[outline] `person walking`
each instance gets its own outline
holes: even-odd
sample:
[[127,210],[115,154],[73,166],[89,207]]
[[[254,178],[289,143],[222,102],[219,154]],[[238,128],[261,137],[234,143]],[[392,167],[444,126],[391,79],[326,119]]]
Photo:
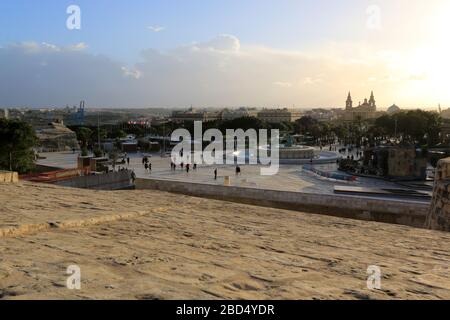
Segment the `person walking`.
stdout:
[[152,170],[152,164],[150,161],[148,167],[149,167],[149,171],[151,174]]
[[189,173],[190,168],[190,164],[186,164],[186,172]]
[[129,167],[130,163],[130,159],[131,158],[127,157],[127,164]]
[[214,173],[214,180],[217,180],[217,175],[218,171],[217,168],[215,168]]
[[147,173],[148,169],[148,165],[147,161],[144,165],[145,170]]

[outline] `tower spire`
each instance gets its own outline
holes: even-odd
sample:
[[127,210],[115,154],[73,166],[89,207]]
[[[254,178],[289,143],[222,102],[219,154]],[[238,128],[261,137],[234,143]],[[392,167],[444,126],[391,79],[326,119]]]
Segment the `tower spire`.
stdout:
[[371,91],[371,95],[370,97],[369,104],[375,111],[376,107],[376,103],[373,91]]
[[351,96],[351,92],[349,92],[348,95],[346,102],[346,110],[351,110],[352,108],[353,103],[352,100]]

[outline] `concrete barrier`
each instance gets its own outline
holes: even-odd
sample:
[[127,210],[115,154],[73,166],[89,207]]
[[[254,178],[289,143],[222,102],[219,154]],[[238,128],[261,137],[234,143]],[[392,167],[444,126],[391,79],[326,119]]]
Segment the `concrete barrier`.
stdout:
[[122,171],[118,172],[113,172],[104,174],[81,176],[55,182],[54,184],[67,187],[80,188],[99,190],[116,190],[132,188],[133,186],[131,182],[131,171]]
[[422,202],[386,199],[377,199],[365,197],[358,197],[339,195],[313,194],[306,193],[238,187],[184,182],[159,179],[147,179],[137,178],[136,183],[136,189],[150,189],[201,197],[260,206],[270,207],[349,218],[405,225],[424,228],[427,214],[429,208],[429,204]]
[[19,181],[19,177],[17,172],[5,171],[0,171],[0,183],[16,183]]

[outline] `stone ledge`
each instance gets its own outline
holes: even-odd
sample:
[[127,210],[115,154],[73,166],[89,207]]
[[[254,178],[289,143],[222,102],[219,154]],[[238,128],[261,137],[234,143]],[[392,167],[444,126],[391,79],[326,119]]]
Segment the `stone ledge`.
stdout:
[[0,171],[0,183],[18,183],[19,179],[18,173],[17,172],[5,171]]

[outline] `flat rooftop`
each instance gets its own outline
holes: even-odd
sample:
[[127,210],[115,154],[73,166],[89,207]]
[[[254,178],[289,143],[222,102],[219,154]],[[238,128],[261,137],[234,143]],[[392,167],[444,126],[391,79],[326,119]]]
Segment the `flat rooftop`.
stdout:
[[[0,184],[0,298],[9,299],[261,299],[450,299],[449,255],[450,234],[381,223],[360,221],[224,202],[153,191],[100,191],[73,189],[41,184]],[[66,270],[69,265],[78,265],[81,270],[81,290],[66,289]],[[382,274],[380,290],[368,290],[367,285],[367,268],[372,265],[380,266]]]

